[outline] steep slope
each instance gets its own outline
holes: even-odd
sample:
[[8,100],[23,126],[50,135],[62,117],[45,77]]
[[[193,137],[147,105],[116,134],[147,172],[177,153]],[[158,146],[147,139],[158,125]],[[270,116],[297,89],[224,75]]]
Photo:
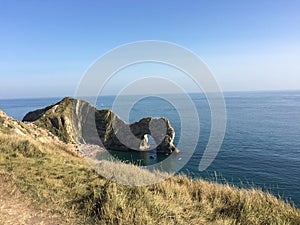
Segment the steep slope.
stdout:
[[171,153],[176,150],[173,142],[175,134],[174,130],[169,121],[165,118],[160,118],[158,119],[149,117],[132,124],[127,124],[118,117],[115,113],[110,110],[99,110],[94,107],[85,101],[67,97],[55,104],[29,113],[23,118],[23,121],[32,122],[37,125],[48,130],[57,136],[63,141],[67,143],[83,143],[100,145],[108,149],[127,151],[130,150],[134,150],[143,151],[149,149],[147,134],[151,135],[157,144],[157,152],[167,154]]
[[1,109],[0,111],[0,117],[7,117],[6,113],[4,113]]
[[33,123],[23,122],[14,119],[14,118],[7,116],[4,112],[0,110],[0,132],[3,134],[17,135],[36,140],[42,143],[49,144],[53,144],[54,142],[57,146],[58,145],[72,149],[72,151],[76,152],[76,149],[74,145],[68,144],[63,142],[56,136],[46,129],[42,129],[44,128],[38,126]]
[[[0,116],[0,200],[7,202],[12,199],[10,203],[16,204],[8,209],[7,203],[0,205],[0,224],[12,224],[24,219],[21,224],[53,224],[166,224],[245,224],[249,225],[260,224],[300,224],[300,214],[299,210],[267,193],[254,189],[240,189],[227,185],[221,185],[199,179],[193,180],[184,176],[174,176],[160,183],[142,187],[120,185],[107,180],[97,174],[86,162],[83,158],[79,157],[70,150],[68,145],[49,136],[48,131],[29,123],[23,123],[6,116]],[[138,173],[143,173],[143,179],[153,175],[152,174],[135,166],[105,161],[101,161],[102,169],[107,172],[122,173],[125,179],[134,177]],[[21,211],[20,205],[33,209]],[[26,218],[18,219],[22,212],[26,214]],[[30,216],[26,213],[37,213],[36,216]]]

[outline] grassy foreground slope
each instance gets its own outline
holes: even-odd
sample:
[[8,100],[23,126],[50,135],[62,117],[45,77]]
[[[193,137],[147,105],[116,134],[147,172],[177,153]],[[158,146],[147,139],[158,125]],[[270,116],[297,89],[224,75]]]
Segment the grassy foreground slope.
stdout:
[[[78,156],[73,145],[64,144],[46,131],[30,123],[22,123],[6,116],[0,112],[0,181],[2,188],[7,189],[8,196],[11,192],[11,199],[19,198],[18,200],[28,199],[32,201],[32,206],[44,211],[45,215],[58,217],[59,224],[174,224],[300,224],[300,211],[284,202],[267,193],[254,189],[250,190],[240,189],[226,185],[222,185],[201,180],[202,179],[192,180],[184,176],[175,176],[157,184],[141,187],[134,187],[116,184],[101,177],[88,165],[84,159]],[[124,171],[118,163],[104,162],[102,170],[113,170],[120,173]],[[138,167],[128,166],[128,170],[134,173],[142,172]],[[17,189],[20,193],[19,197],[14,195],[11,191],[12,187]],[[5,224],[5,221],[0,219],[0,224]]]

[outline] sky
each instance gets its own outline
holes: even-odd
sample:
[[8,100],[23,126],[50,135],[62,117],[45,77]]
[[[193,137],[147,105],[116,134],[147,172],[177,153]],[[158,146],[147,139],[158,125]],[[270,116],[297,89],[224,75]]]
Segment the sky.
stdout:
[[[219,85],[223,91],[291,90],[300,90],[300,1],[279,1],[275,0],[257,1],[228,1],[185,1],[173,0],[159,1],[155,0],[147,1],[130,0],[124,1],[65,1],[30,1],[0,0],[0,98],[19,98],[65,96],[73,96],[84,74],[96,59],[112,49],[130,42],[146,40],[160,40],[175,43],[188,49],[197,54],[210,69]],[[119,91],[127,81],[137,79],[136,75],[131,75],[133,68],[126,74],[111,80],[106,89],[106,94],[113,94]],[[180,81],[192,92],[198,91],[198,86],[193,85],[189,86],[189,81],[183,77]],[[159,74],[160,66],[155,66],[155,75]],[[160,73],[169,74],[165,70]],[[144,70],[150,69],[145,65]]]

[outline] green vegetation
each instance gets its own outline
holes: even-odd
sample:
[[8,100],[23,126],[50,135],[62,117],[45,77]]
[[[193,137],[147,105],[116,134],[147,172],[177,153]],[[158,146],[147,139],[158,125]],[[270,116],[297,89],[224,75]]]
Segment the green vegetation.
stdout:
[[[299,210],[267,193],[254,189],[248,190],[235,188],[228,185],[222,185],[201,180],[192,180],[185,176],[175,176],[157,184],[141,187],[135,187],[117,184],[109,181],[101,177],[88,165],[84,159],[77,156],[69,150],[67,145],[49,141],[42,142],[35,140],[29,136],[24,136],[0,130],[0,182],[8,187],[13,184],[25,195],[34,201],[38,207],[43,209],[49,213],[62,216],[67,224],[208,224],[300,224],[300,214]],[[110,162],[103,162],[101,169],[118,173],[124,173],[124,165]],[[128,164],[128,170],[137,173],[148,173]],[[22,124],[25,127],[30,124]]]
[[58,104],[48,107],[47,107],[41,112],[41,117],[37,119],[37,120],[33,122],[38,126],[46,129],[58,137],[63,141],[67,143],[76,143],[75,139],[69,134],[74,132],[70,130],[73,128],[71,125],[73,121],[69,121],[69,118],[73,119],[72,113],[73,105],[73,101],[71,98],[67,97],[60,102],[59,101],[60,107],[58,107],[57,108]]
[[[198,179],[193,180],[185,176],[174,176],[156,184],[145,186],[129,186],[117,184],[102,177],[81,157],[76,153],[74,145],[64,143],[52,135],[48,131],[38,127],[32,123],[23,123],[2,115],[0,119],[0,199],[4,192],[15,202],[29,201],[33,207],[43,211],[47,217],[56,218],[58,224],[209,224],[300,224],[300,210],[281,200],[269,194],[256,189],[240,189],[227,185],[223,185]],[[98,168],[107,176],[123,177],[124,181],[132,179],[151,179],[154,175],[133,165],[128,165],[118,162],[101,161]],[[0,212],[0,224],[7,222],[1,219],[1,209]],[[21,194],[17,195],[11,190],[18,190]],[[157,174],[162,177],[166,174]]]
[[[169,154],[177,149],[176,148],[173,143],[175,132],[169,121],[165,118],[144,118],[132,124],[128,124],[116,115],[115,113],[108,109],[99,110],[86,101],[67,97],[55,104],[42,109],[35,110],[25,115],[22,121],[32,122],[39,127],[47,130],[64,142],[68,144],[75,144],[80,143],[98,145],[104,146],[109,149],[125,151],[129,151],[130,148],[142,150],[149,148],[148,141],[145,135],[150,133],[150,126],[152,126],[154,136],[152,136],[155,141],[161,143],[155,148],[158,153]],[[132,138],[127,134],[126,130],[130,130],[136,138]],[[126,145],[118,137],[125,137],[128,142]]]

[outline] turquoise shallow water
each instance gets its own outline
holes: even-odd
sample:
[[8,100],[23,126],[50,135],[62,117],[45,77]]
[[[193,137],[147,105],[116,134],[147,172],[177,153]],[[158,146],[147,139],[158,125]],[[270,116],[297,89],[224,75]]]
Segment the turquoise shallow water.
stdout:
[[[240,186],[258,186],[275,194],[291,200],[300,207],[300,108],[300,91],[276,91],[272,92],[246,92],[224,93],[227,113],[227,127],[224,142],[216,158],[207,170],[203,172],[198,172],[198,165],[209,138],[211,121],[208,103],[205,97],[200,94],[190,94],[198,112],[200,120],[200,135],[196,149],[192,157],[181,172],[193,177],[201,177],[207,179],[213,179],[221,182],[225,181]],[[150,116],[159,117],[164,116],[170,120],[176,132],[175,144],[181,135],[181,118],[173,105],[160,98],[150,97],[143,99],[135,104],[130,113],[128,122],[136,121],[143,117]],[[52,104],[60,100],[62,98],[45,98],[43,99],[30,99],[0,100],[0,108],[9,115],[21,120],[27,112]],[[154,150],[148,153],[128,152],[112,152],[118,158],[142,165],[152,164],[164,159],[165,156],[156,155]],[[97,100],[97,108],[111,108],[115,96],[103,96]],[[123,102],[124,107],[128,107],[131,97],[127,95]],[[188,111],[186,115],[189,119],[189,123],[194,123],[196,118],[189,118]],[[176,101],[181,101],[181,96],[173,95]],[[187,148],[189,143],[185,142]]]

